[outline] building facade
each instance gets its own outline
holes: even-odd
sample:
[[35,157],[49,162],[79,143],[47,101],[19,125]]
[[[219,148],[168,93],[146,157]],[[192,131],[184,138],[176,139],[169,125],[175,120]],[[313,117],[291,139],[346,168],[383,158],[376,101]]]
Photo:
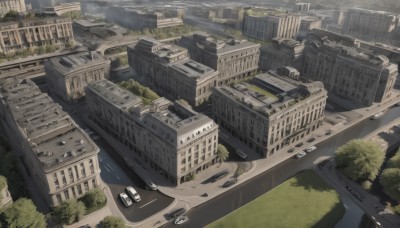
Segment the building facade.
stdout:
[[268,157],[278,152],[285,151],[309,135],[320,126],[325,115],[324,111],[327,97],[327,93],[321,82],[316,82],[304,84],[292,79],[298,76],[298,71],[291,67],[287,67],[276,71],[273,71],[255,76],[250,82],[241,83],[228,86],[217,87],[213,89],[212,101],[212,109],[215,121],[234,136],[247,145],[262,157]]
[[[9,191],[8,190],[7,180],[4,176],[0,176],[0,212],[8,206],[12,204],[13,200],[11,195]],[[1,147],[0,149],[1,151]]]
[[400,16],[386,12],[361,9],[349,9],[344,18],[343,23],[343,33],[361,39],[368,41],[380,42],[388,44],[399,44],[400,41],[396,40],[396,37],[400,37],[395,33],[400,33]]
[[110,60],[107,60],[97,52],[85,52],[66,56],[50,58],[45,62],[44,66],[46,74],[47,82],[50,92],[57,95],[67,102],[74,102],[85,96],[85,88],[89,83],[109,78]]
[[224,41],[218,40],[214,40],[209,34],[202,32],[196,32],[192,34],[194,35],[182,36],[179,44],[188,49],[190,57],[194,60],[214,69],[219,72],[218,81],[218,85],[223,85],[248,76],[258,70],[258,65],[260,52],[259,51],[260,45],[244,40],[228,40]]
[[192,110],[190,106],[178,101],[173,103],[165,98],[160,98],[154,101],[149,105],[143,105],[142,99],[106,80],[91,83],[87,88],[86,95],[87,105],[91,119],[100,127],[131,150],[132,156],[148,164],[176,185],[188,180],[191,175],[207,168],[217,162],[218,125],[208,117]]
[[303,76],[311,80],[315,80],[322,81],[328,91],[340,96],[354,101],[363,105],[369,106],[376,102],[383,102],[391,97],[392,91],[398,72],[397,65],[390,63],[389,59],[382,55],[373,54],[372,52],[364,51],[354,47],[345,46],[336,42],[327,40],[315,41],[309,42],[306,46],[304,57],[304,61]]
[[54,6],[50,6],[44,7],[42,9],[42,13],[47,14],[60,16],[67,13],[74,12],[75,12],[80,15],[81,13],[81,6],[80,2],[71,2],[67,3],[60,3]]
[[309,31],[313,29],[321,29],[322,25],[322,19],[318,17],[308,16],[303,16],[302,18],[301,16],[300,31]]
[[268,10],[270,11],[249,12],[245,14],[243,24],[243,33],[248,36],[264,41],[269,41],[277,37],[281,38],[285,38],[296,39],[299,31],[300,27],[301,20],[299,15],[292,13],[274,10]]
[[310,9],[310,5],[312,4],[308,3],[296,2],[294,5],[294,11],[309,11]]
[[40,46],[51,45],[63,47],[67,44],[74,45],[74,36],[72,28],[72,22],[70,18],[48,17],[43,18],[33,18],[20,21],[0,23],[0,52],[7,54],[7,53],[30,48],[36,48]]
[[26,10],[25,0],[0,0],[0,17],[4,16],[6,14],[10,11],[23,12],[27,11]]
[[291,39],[279,38],[275,38],[277,39],[273,39],[270,45],[264,46],[260,48],[260,57],[259,66],[260,70],[265,71],[279,68],[285,66],[291,66],[297,69],[301,69],[303,62],[303,52],[305,47],[303,42],[301,42]]
[[183,20],[179,17],[181,14],[180,9],[175,9],[151,10],[143,8],[122,7],[116,6],[112,6],[107,9],[106,14],[106,18],[122,26],[132,29],[143,29],[147,28],[149,29],[158,28],[162,28],[183,25]]
[[150,87],[158,93],[173,100],[180,99],[185,99],[190,105],[195,106],[201,105],[202,103],[207,102],[211,94],[211,88],[217,85],[218,72],[213,69],[195,61],[189,59],[187,50],[177,46],[169,44],[165,44],[153,39],[147,38],[141,40],[134,46],[128,47],[128,56],[130,66],[137,71],[137,73],[145,78],[144,84]]
[[79,128],[70,116],[46,94],[42,92],[33,82],[28,79],[22,81],[9,78],[0,82],[0,117],[6,132],[10,137],[10,142],[20,159],[29,176],[35,180],[36,186],[36,191],[40,193],[44,201],[51,207],[57,206],[66,199],[80,198],[91,189],[101,186],[100,169],[97,156],[99,149],[96,145],[83,130]]

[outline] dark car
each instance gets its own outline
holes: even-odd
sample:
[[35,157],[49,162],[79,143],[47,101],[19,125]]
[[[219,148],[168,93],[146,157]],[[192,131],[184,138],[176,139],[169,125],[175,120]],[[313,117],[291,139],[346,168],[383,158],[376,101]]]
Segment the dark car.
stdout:
[[311,138],[307,140],[307,142],[311,142],[315,141],[315,138]]
[[230,187],[231,186],[237,183],[237,180],[236,179],[232,179],[227,181],[221,186],[224,188]]
[[186,209],[184,208],[181,208],[177,209],[168,214],[171,219],[174,219],[186,213]]
[[295,145],[296,147],[300,147],[305,143],[301,142]]
[[287,151],[290,153],[294,152],[295,148],[291,148]]
[[212,182],[213,182],[217,181],[221,179],[229,174],[229,171],[228,170],[224,170],[212,176],[211,181]]

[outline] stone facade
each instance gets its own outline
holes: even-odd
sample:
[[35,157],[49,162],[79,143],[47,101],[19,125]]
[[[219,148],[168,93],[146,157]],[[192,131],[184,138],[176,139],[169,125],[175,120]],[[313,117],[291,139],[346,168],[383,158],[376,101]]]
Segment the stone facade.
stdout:
[[300,27],[301,20],[299,15],[292,13],[282,12],[284,11],[268,10],[270,11],[265,11],[250,13],[245,14],[243,24],[243,33],[248,36],[264,41],[269,41],[276,37],[283,38],[287,38],[294,39],[297,37]]
[[293,10],[296,11],[309,11],[310,9],[310,5],[311,5],[310,3],[306,3],[296,2],[294,5],[294,6]]
[[69,3],[61,3],[54,6],[43,7],[42,9],[42,13],[46,14],[57,15],[59,16],[70,12],[78,12],[80,15],[81,11],[81,6],[80,2],[71,2]]
[[345,46],[336,42],[328,40],[316,41],[316,40],[308,43],[305,50],[304,59],[303,76],[309,79],[314,80],[322,81],[328,91],[340,96],[354,101],[363,105],[369,106],[376,102],[383,102],[391,97],[391,93],[394,85],[395,80],[398,74],[397,66],[389,62],[388,58],[382,55],[377,55],[370,52],[358,49],[354,47]]
[[52,45],[62,47],[66,44],[74,44],[74,37],[72,27],[72,22],[70,18],[48,17],[43,18],[33,18],[20,21],[0,23],[0,52],[7,53],[15,51],[47,45]]
[[260,70],[265,71],[279,68],[285,66],[291,66],[297,69],[301,69],[303,63],[303,59],[304,43],[294,40],[281,38],[277,38],[272,41],[270,45],[264,46],[260,48],[260,57],[259,66]]
[[218,40],[214,40],[209,34],[202,32],[196,32],[192,35],[182,36],[179,44],[188,49],[190,57],[194,60],[214,69],[219,72],[218,81],[218,85],[226,84],[238,79],[240,79],[248,76],[252,73],[257,71],[258,67],[260,51],[259,50],[260,45],[244,40],[228,40],[224,41]]
[[344,18],[343,25],[343,33],[349,35],[368,41],[380,42],[388,44],[400,44],[400,41],[396,40],[396,38],[400,38],[400,16],[398,15],[380,11],[376,11],[360,9],[349,9]]
[[10,11],[23,12],[27,11],[26,10],[25,0],[0,0],[0,17],[4,16],[6,14]]
[[140,8],[124,7],[114,6],[107,9],[106,14],[106,18],[122,26],[132,29],[142,29],[146,28],[150,29],[157,28],[162,28],[183,25],[183,20],[178,16],[181,16],[181,11],[178,9],[172,10],[174,9],[155,10],[153,11],[148,9]]
[[86,52],[62,57],[55,57],[45,61],[44,67],[46,74],[47,82],[50,92],[55,94],[68,102],[74,102],[85,96],[85,88],[89,83],[109,78],[110,61],[106,59],[97,52]]
[[[13,200],[11,195],[9,191],[8,190],[7,180],[5,177],[1,176],[0,177],[0,211],[1,211],[8,206],[12,204]],[[1,151],[1,147],[0,149]]]
[[67,113],[46,94],[42,92],[33,82],[28,79],[21,81],[10,78],[0,81],[0,117],[7,134],[10,138],[10,142],[14,150],[21,161],[29,176],[35,179],[36,190],[50,207],[56,206],[66,199],[79,198],[91,189],[101,186],[100,169],[97,156],[99,149],[86,133],[79,127]]
[[165,44],[153,39],[147,38],[141,40],[134,46],[128,47],[129,65],[140,75],[145,78],[144,84],[150,87],[158,93],[173,100],[180,99],[185,99],[190,105],[195,106],[201,105],[202,103],[207,102],[211,94],[211,88],[217,85],[218,72],[213,69],[202,64],[189,59],[187,50],[177,46],[169,44]]
[[241,141],[245,143],[262,157],[268,157],[278,152],[287,152],[288,149],[318,128],[321,124],[325,115],[324,111],[327,97],[327,93],[321,82],[316,82],[304,84],[292,79],[298,77],[299,72],[290,66],[277,71],[273,71],[255,76],[251,82],[241,83],[230,86],[217,87],[213,89],[212,101],[212,110],[216,122]]
[[301,16],[300,30],[303,31],[309,31],[313,29],[320,29],[322,26],[322,19],[318,17],[307,16],[303,16],[302,18]]
[[87,105],[91,119],[113,137],[121,142],[132,151],[132,156],[142,161],[147,163],[173,183],[177,185],[189,179],[191,175],[207,168],[217,162],[218,126],[213,120],[202,114],[194,112],[190,106],[178,101],[174,103],[164,98],[160,98],[152,102],[151,105],[143,105],[142,99],[106,80],[91,83],[87,88],[86,95]]

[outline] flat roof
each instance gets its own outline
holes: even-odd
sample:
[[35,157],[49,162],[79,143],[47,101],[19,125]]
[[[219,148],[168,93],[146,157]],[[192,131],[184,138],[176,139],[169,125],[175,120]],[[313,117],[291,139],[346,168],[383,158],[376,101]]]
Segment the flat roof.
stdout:
[[96,93],[102,97],[110,103],[120,108],[121,109],[126,110],[132,107],[137,106],[142,104],[142,100],[141,98],[126,90],[107,80],[101,80],[88,84],[87,88]]
[[215,70],[209,67],[190,59],[187,59],[176,63],[171,66],[171,68],[181,73],[189,78],[196,79],[202,79],[206,78],[210,76],[215,76],[213,75],[217,72]]
[[105,59],[103,56],[96,52],[85,52],[81,53],[64,56],[59,56],[51,58],[48,60],[51,66],[56,70],[63,75],[66,75],[72,72],[87,68],[94,65],[98,65],[102,67],[104,67],[104,65],[109,65],[110,61]]
[[98,147],[94,144],[84,131],[80,129],[67,113],[46,94],[41,92],[37,86],[31,80],[25,80],[21,82],[8,80],[1,83],[0,88],[0,93],[3,99],[10,108],[12,114],[20,128],[26,136],[32,151],[36,156],[42,169],[47,172],[74,162],[81,159],[81,156],[89,156],[99,151]]

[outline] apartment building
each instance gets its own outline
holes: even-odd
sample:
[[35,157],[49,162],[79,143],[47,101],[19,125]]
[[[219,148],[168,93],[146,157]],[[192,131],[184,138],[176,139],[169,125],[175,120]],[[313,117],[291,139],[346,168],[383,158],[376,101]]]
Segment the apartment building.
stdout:
[[21,12],[25,12],[26,10],[25,0],[0,0],[0,17],[4,16],[6,14],[10,11],[15,11],[20,13]]
[[35,179],[36,190],[50,207],[58,206],[64,200],[82,197],[87,192],[102,185],[100,174],[100,169],[97,156],[99,149],[83,130],[79,127],[67,113],[46,94],[42,92],[30,79],[18,80],[11,78],[0,80],[0,117],[7,135],[11,136],[10,141],[13,148],[31,178]]
[[327,92],[321,82],[303,83],[296,80],[300,73],[295,69],[291,67],[285,67],[277,70],[257,75],[250,82],[245,82],[213,88],[212,103],[212,109],[215,121],[235,137],[246,144],[257,153],[261,156],[267,158],[276,153],[285,152],[307,136],[313,133],[321,124],[325,115],[324,111],[327,97]]
[[257,71],[258,67],[260,51],[259,52],[260,45],[244,40],[231,39],[223,41],[214,39],[208,34],[204,32],[194,32],[193,35],[182,36],[179,45],[180,45],[188,49],[190,57],[194,60],[214,69],[219,72],[218,81],[218,85],[222,85],[233,82],[235,80],[244,78]]
[[91,83],[86,90],[86,100],[90,118],[100,127],[131,150],[132,156],[148,164],[171,182],[178,185],[190,179],[190,176],[203,170],[217,162],[218,125],[208,117],[192,110],[190,106],[180,101],[172,102],[163,97],[154,101],[149,105],[144,105],[141,98],[121,88],[109,81],[104,80]]
[[109,78],[110,60],[104,58],[103,56],[96,52],[84,52],[82,53],[74,54],[66,56],[59,56],[46,60],[44,66],[45,69],[47,82],[50,92],[60,97],[67,102],[75,102],[84,97],[85,95],[85,88],[89,83]]

